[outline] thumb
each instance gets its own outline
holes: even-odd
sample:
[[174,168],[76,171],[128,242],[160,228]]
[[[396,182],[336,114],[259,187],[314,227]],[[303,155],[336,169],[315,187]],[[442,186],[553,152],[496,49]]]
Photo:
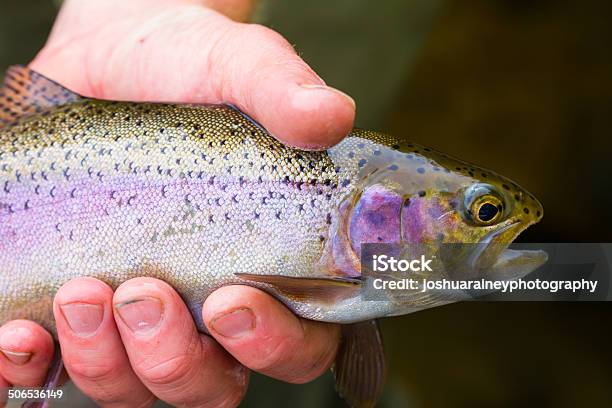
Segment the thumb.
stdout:
[[[282,142],[294,146],[309,149],[321,149],[334,145],[351,131],[355,115],[355,103],[349,96],[327,85],[295,52],[290,44],[280,34],[260,25],[238,23],[219,13],[201,6],[176,5],[151,14],[144,11],[135,19],[119,20],[106,25],[98,31],[80,36],[71,36],[73,43],[54,43],[53,36],[45,48],[32,63],[31,67],[81,93],[98,98],[137,101],[157,101],[191,103],[228,103],[233,104],[252,117]],[[72,29],[62,26],[61,19],[53,32]]]
[[217,47],[211,57],[211,61],[213,69],[211,77],[216,79],[215,83],[224,84],[221,88],[221,99],[231,102],[252,116],[277,138],[286,144],[309,149],[320,149],[334,145],[351,131],[355,115],[355,104],[352,98],[338,90],[328,86],[295,52],[288,42],[277,33],[263,26],[238,24],[227,35],[227,40],[223,47]]

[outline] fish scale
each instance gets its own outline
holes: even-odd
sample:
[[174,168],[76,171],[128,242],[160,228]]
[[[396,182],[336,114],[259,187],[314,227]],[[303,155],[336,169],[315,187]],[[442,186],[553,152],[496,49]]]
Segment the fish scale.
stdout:
[[[238,281],[232,272],[311,274],[314,260],[321,250],[322,237],[326,236],[327,217],[351,185],[338,186],[338,179],[351,179],[357,167],[343,169],[336,167],[326,152],[301,152],[287,147],[265,134],[239,112],[227,107],[198,107],[87,101],[81,101],[42,116],[28,119],[1,131],[0,176],[6,186],[0,193],[2,206],[0,236],[15,236],[11,241],[4,240],[0,261],[4,270],[22,278],[26,270],[28,283],[39,288],[40,300],[48,304],[48,299],[68,279],[86,274],[103,280],[114,287],[130,277],[145,274],[163,279],[172,284],[195,310],[210,291],[224,284]],[[14,305],[24,292],[1,298],[0,315],[12,318],[22,315]],[[47,315],[42,321],[52,330],[51,310],[46,308]],[[27,307],[32,308],[33,291],[27,291]],[[172,247],[176,250],[167,257],[162,247]],[[287,230],[282,237],[276,232]]]

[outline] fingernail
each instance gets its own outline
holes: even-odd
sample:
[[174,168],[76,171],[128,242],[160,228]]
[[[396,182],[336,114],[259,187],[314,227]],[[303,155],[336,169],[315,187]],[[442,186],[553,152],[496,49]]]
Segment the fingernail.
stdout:
[[215,332],[224,337],[235,338],[240,338],[247,334],[255,328],[255,320],[253,312],[247,308],[240,308],[228,313],[220,315],[211,321],[211,326]]
[[0,351],[8,360],[17,365],[23,365],[27,363],[32,358],[32,353],[28,352],[16,352],[0,348]]
[[150,297],[132,300],[115,305],[121,319],[134,333],[143,334],[153,331],[157,328],[161,320],[163,311],[163,307],[162,303],[159,299]]
[[60,306],[63,315],[69,326],[74,333],[81,337],[86,337],[95,333],[102,322],[104,314],[104,307],[100,304],[93,304],[76,302],[65,304]]
[[350,102],[354,110],[356,108],[356,104],[353,98],[348,95],[345,93],[335,88],[324,85],[316,84],[300,84],[301,87],[306,89],[313,90],[323,90],[330,91],[342,96],[343,97]]
[[22,365],[27,363],[31,358],[34,353],[27,351],[20,352],[14,350],[21,348],[20,345],[23,339],[31,338],[33,334],[30,330],[24,327],[13,327],[3,331],[0,337],[0,351],[8,360],[17,365]]

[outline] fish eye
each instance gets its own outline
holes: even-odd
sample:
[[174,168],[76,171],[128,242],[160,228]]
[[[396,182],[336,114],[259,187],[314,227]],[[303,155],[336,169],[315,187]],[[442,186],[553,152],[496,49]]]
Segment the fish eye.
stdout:
[[500,222],[504,214],[504,203],[500,195],[499,196],[491,186],[482,184],[478,184],[471,187],[466,191],[464,207],[467,213],[466,215],[469,220],[477,225],[488,226]]
[[471,211],[474,221],[482,225],[491,225],[497,222],[503,212],[503,204],[498,197],[491,195],[487,195],[475,200],[472,206]]

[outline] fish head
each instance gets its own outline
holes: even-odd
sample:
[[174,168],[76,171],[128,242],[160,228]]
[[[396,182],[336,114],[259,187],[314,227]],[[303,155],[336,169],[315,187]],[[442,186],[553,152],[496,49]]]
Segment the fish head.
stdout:
[[516,279],[534,270],[546,261],[547,255],[542,251],[522,251],[507,249],[522,231],[541,220],[543,213],[542,205],[534,196],[511,180],[493,172],[416,145],[410,145],[411,149],[402,151],[395,149],[374,156],[363,170],[362,181],[352,194],[345,209],[347,244],[355,259],[361,257],[362,243],[397,243],[425,245],[435,250],[447,244],[478,244],[458,246],[453,261],[461,271],[468,271],[466,278]]

